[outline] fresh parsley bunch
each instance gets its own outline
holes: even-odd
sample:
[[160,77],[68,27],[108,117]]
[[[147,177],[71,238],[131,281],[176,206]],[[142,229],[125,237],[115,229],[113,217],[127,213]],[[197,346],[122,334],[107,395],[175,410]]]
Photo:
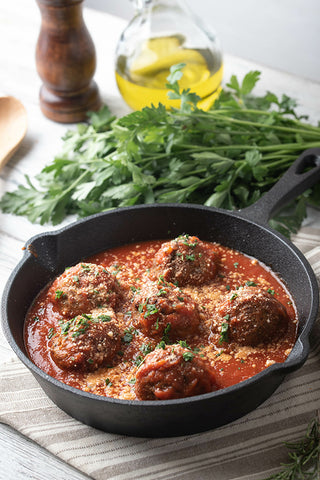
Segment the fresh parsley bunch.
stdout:
[[[36,176],[34,182],[27,176],[25,185],[19,185],[16,191],[5,193],[0,202],[0,207],[3,211],[25,216],[32,222],[59,224],[69,213],[82,217],[114,208],[139,204],[174,202],[196,203],[233,210],[243,208],[253,203],[275,183],[301,152],[308,148],[320,146],[320,127],[308,124],[305,117],[300,117],[295,113],[296,102],[285,95],[280,98],[269,92],[260,97],[251,95],[261,73],[254,71],[247,74],[241,82],[233,75],[210,111],[203,111],[197,107],[198,97],[188,89],[180,90],[179,83],[183,70],[183,63],[172,67],[167,86],[169,97],[181,100],[180,108],[167,111],[163,105],[147,107],[118,119],[114,117],[105,105],[98,113],[89,113],[89,124],[80,124],[73,130],[69,130],[63,139],[62,152]],[[301,195],[280,217],[272,220],[273,226],[287,235],[298,230],[306,213],[306,204],[320,206],[320,185]]]

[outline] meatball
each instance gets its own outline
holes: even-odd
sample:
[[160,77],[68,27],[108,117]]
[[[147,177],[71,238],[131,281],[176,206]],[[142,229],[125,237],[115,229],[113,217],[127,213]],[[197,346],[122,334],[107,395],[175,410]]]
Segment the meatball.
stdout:
[[58,331],[54,333],[50,340],[49,346],[52,358],[57,365],[62,369],[67,370],[80,370],[84,372],[94,371],[100,367],[111,363],[116,354],[120,349],[121,341],[121,337],[114,312],[110,309],[99,310],[89,314],[79,315],[70,320],[65,321],[61,321]]
[[256,287],[244,287],[230,292],[228,299],[223,302],[219,309],[219,314],[223,318],[221,339],[230,341],[243,346],[257,346],[261,344],[266,344],[279,337],[287,327],[289,318],[285,308],[274,296],[263,290]]
[[96,308],[106,306],[115,307],[118,294],[118,286],[113,275],[101,265],[86,263],[80,263],[65,270],[63,274],[56,278],[49,290],[49,298],[54,306],[60,314],[69,318],[89,312]]
[[179,345],[171,345],[164,348],[157,348],[146,356],[144,362],[139,368],[136,375],[135,391],[136,395],[139,400],[167,400],[181,398],[203,394],[217,389],[216,385],[215,376],[212,368],[198,355]]
[[205,284],[214,279],[217,271],[217,256],[212,245],[202,242],[196,236],[182,235],[171,241],[164,243],[156,254],[154,261],[154,270],[156,275],[163,275],[164,280],[176,283],[180,286]]
[[140,293],[136,296],[134,301],[137,312],[137,319],[138,327],[147,335],[157,337],[166,336],[166,338],[173,340],[178,338],[182,339],[197,332],[200,318],[198,307],[191,297],[172,284],[160,278],[158,282],[153,282],[146,285]]

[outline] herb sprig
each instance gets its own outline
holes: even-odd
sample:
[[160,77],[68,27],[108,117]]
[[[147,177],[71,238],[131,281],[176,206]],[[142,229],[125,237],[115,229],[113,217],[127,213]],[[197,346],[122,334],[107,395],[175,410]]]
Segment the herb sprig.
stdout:
[[[303,150],[320,146],[320,127],[311,125],[295,112],[296,102],[284,94],[281,98],[268,91],[264,96],[253,96],[252,91],[260,77],[260,72],[254,71],[247,74],[241,82],[233,75],[210,111],[206,112],[197,107],[197,96],[189,90],[179,90],[179,80],[183,72],[183,64],[172,67],[167,86],[170,97],[182,99],[180,108],[167,111],[163,105],[147,107],[118,119],[114,117],[105,105],[99,112],[89,114],[89,124],[80,124],[73,130],[69,130],[63,138],[62,152],[32,180],[26,175],[26,185],[19,185],[15,191],[5,193],[0,202],[0,208],[5,212],[25,216],[32,222],[59,224],[67,215],[75,214],[81,217],[118,207],[140,204],[175,202],[196,203],[233,210],[243,208],[255,202],[273,185]],[[272,220],[272,225],[286,235],[298,230],[305,215],[307,203],[320,206],[320,184],[301,196],[278,217]]]
[[289,453],[289,462],[281,465],[283,468],[277,473],[270,476],[264,480],[316,480],[319,478],[320,470],[320,439],[319,422],[315,418],[308,426],[305,436],[300,440],[296,442],[286,442],[285,445],[287,446]]

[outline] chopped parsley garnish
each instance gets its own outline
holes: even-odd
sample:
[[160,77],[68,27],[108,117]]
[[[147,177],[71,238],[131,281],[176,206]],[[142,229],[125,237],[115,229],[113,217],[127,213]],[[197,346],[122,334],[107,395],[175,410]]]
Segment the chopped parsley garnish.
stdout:
[[97,318],[97,319],[102,321],[103,322],[108,322],[112,320],[112,317],[109,315],[104,314],[100,314]]
[[199,349],[199,347],[194,347],[192,350],[192,347],[188,345],[187,341],[185,340],[179,340],[178,343],[180,346],[189,350],[195,354],[196,354],[200,352],[200,348],[204,348],[204,346],[202,344]]
[[112,272],[113,275],[117,275],[122,269],[122,267],[118,265],[113,265],[114,270]]
[[56,290],[55,295],[55,299],[65,298],[67,295],[61,290]]
[[190,351],[186,352],[184,352],[182,356],[183,356],[183,358],[186,362],[188,361],[192,361],[194,357],[194,354]]
[[136,287],[132,285],[131,287],[130,285],[130,289],[134,294],[139,292],[141,289],[140,287]]
[[108,322],[112,320],[111,316],[105,314],[101,314],[94,318],[91,314],[83,314],[66,321],[60,321],[61,330],[61,334],[66,336],[70,331],[72,338],[77,338],[88,330],[91,324],[95,323],[104,322]]
[[128,328],[130,329],[124,330],[124,336],[122,338],[122,342],[127,344],[131,343],[131,342],[133,338],[132,328]]
[[112,387],[112,383],[110,379],[108,378],[106,378],[105,381],[105,385],[110,387],[111,385]]
[[258,286],[256,285],[258,284],[253,281],[246,281],[245,284],[247,286]]
[[54,328],[51,327],[48,332],[48,336],[47,334],[48,339],[51,339],[55,333]]
[[144,357],[143,357],[140,355],[139,355],[135,358],[134,363],[138,368],[144,361]]
[[140,351],[144,354],[142,355],[146,355],[149,354],[152,350],[151,344],[149,341],[148,343],[143,343],[140,347]]
[[67,321],[65,322],[61,322],[61,334],[66,335],[67,335],[71,324],[71,321]]
[[169,333],[171,329],[171,323],[168,323],[165,328],[164,331],[162,339],[164,341],[167,343],[171,342],[169,340]]
[[145,310],[144,317],[146,318],[151,315],[153,315],[155,314],[159,311],[155,304],[145,304],[146,312]]
[[91,315],[87,314],[83,314],[83,315],[79,317],[75,317],[71,322],[70,328],[72,331],[72,338],[77,338],[81,335],[85,333],[89,328],[91,323]]
[[165,280],[163,275],[160,275],[158,279],[158,284],[162,284],[166,285],[167,283]]
[[165,288],[160,288],[158,292],[157,291],[157,296],[166,296],[168,292],[167,291]]
[[81,264],[81,267],[84,271],[89,272],[91,269],[89,265],[85,264]]
[[222,322],[221,325],[220,335],[219,344],[221,344],[225,342],[228,342],[228,334],[229,324],[226,322]]
[[190,235],[188,234],[184,234],[179,236],[176,239],[176,241],[180,241],[185,245],[191,248],[195,248],[197,246],[198,242],[196,239],[193,243],[191,240],[189,242]]

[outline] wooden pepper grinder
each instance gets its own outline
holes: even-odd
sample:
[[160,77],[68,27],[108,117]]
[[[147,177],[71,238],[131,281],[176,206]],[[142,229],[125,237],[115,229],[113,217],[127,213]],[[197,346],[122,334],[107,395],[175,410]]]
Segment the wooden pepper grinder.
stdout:
[[37,0],[41,15],[42,22],[36,49],[36,64],[39,75],[43,82],[40,92],[40,103],[41,109],[45,116],[55,121],[63,123],[73,123],[85,120],[87,111],[100,109],[101,101],[96,83],[92,80],[96,66],[96,57],[94,44],[84,22],[82,14],[82,0]]

